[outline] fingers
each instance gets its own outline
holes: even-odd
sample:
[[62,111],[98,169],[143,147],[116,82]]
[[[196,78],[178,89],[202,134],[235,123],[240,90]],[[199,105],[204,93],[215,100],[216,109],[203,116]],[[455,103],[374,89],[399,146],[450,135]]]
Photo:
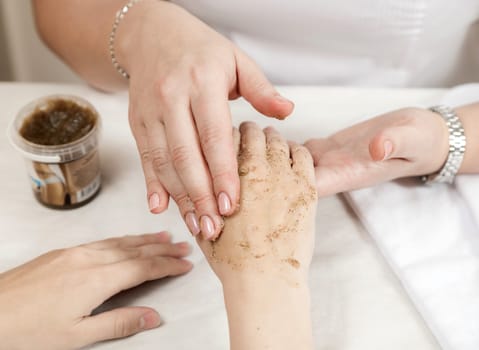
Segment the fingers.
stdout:
[[136,235],[130,235],[122,237],[115,237],[107,239],[86,244],[84,246],[89,248],[101,250],[111,248],[127,248],[136,247],[148,244],[161,243],[167,243],[171,242],[171,236],[167,231],[163,231],[159,233]]
[[81,259],[89,264],[98,265],[115,264],[126,260],[143,259],[158,257],[168,257],[183,258],[190,254],[191,248],[187,242],[181,242],[177,243],[171,243],[151,244],[143,245],[138,247],[120,248],[110,248],[101,250],[82,247],[82,249],[91,249],[88,251],[84,251],[81,253],[74,253],[77,260]]
[[173,106],[171,110],[165,111],[166,115],[171,117],[165,118],[165,130],[166,134],[172,161],[175,169],[190,199],[193,203],[200,225],[201,231],[205,239],[214,239],[220,232],[223,225],[223,221],[218,212],[217,203],[210,178],[210,173],[202,154],[193,121],[190,112],[179,106]]
[[98,288],[101,288],[105,296],[109,297],[118,293],[123,290],[129,289],[147,281],[151,281],[169,276],[176,276],[184,274],[191,270],[192,264],[187,260],[166,256],[155,256],[147,258],[137,259],[120,261],[120,262],[103,266],[101,270],[95,276],[97,279]]
[[230,215],[235,211],[239,198],[239,179],[237,171],[237,161],[233,143],[231,118],[227,96],[220,97],[223,95],[221,91],[216,91],[212,88],[192,99],[191,105],[203,153],[207,162],[213,183],[214,191],[217,199],[219,212],[222,215]]
[[138,255],[139,258],[146,258],[158,256],[172,257],[177,258],[182,258],[188,256],[192,250],[188,242],[180,242],[178,243],[170,244],[154,244],[144,245],[140,247],[136,248],[130,248],[130,250],[134,250],[139,252]]
[[274,88],[254,61],[237,49],[236,53],[238,84],[238,91],[247,101],[251,103],[253,107],[261,113],[267,116],[274,117],[278,119],[283,119],[292,113],[294,107],[293,103],[280,95]]
[[251,122],[244,122],[240,125],[241,141],[240,148],[241,158],[246,161],[252,158],[260,158],[264,159],[266,156],[266,140],[265,135],[261,129],[255,123]]
[[291,141],[289,144],[292,162],[291,166],[294,172],[304,177],[314,184],[315,182],[315,170],[312,157],[307,148]]
[[90,344],[102,341],[127,337],[143,331],[158,327],[161,323],[160,317],[156,311],[150,308],[144,307],[124,307],[101,313],[97,315],[84,318],[76,325],[78,333],[82,338],[77,340],[78,347],[83,347]]
[[267,158],[271,166],[277,168],[290,168],[290,150],[288,144],[284,138],[272,127],[264,128],[265,139],[266,137]]
[[190,232],[195,236],[200,233],[200,223],[193,204],[183,183],[175,168],[171,157],[170,156],[165,127],[160,121],[158,121],[150,126],[148,136],[148,145],[154,155],[153,160],[155,171],[163,182],[165,187],[175,201],[186,224]]
[[[163,186],[158,178],[154,168],[154,161],[153,156],[148,145],[148,140],[147,131],[144,125],[138,125],[136,121],[132,121],[131,124],[132,131],[135,139],[140,156],[147,189],[147,196],[149,208],[151,212],[157,214],[163,212],[168,207],[169,197],[168,193]],[[130,117],[131,121],[135,117]]]

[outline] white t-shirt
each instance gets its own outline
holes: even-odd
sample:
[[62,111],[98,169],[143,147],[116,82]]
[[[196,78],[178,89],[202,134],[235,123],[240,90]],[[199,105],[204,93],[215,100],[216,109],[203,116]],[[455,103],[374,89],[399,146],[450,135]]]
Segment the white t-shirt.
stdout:
[[232,40],[260,65],[268,77],[276,84],[312,84],[403,87],[448,86],[479,80],[479,0],[225,0],[173,0]]

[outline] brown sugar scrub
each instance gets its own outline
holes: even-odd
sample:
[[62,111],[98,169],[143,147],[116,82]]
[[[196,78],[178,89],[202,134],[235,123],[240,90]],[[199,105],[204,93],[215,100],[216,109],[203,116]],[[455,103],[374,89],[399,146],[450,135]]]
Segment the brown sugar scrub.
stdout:
[[241,191],[239,211],[233,215],[225,218],[225,225],[221,234],[215,242],[201,242],[209,254],[209,260],[217,265],[238,271],[253,269],[257,271],[275,271],[279,269],[287,274],[287,270],[298,270],[309,263],[305,257],[310,255],[304,251],[303,245],[296,244],[298,234],[306,239],[313,226],[317,195],[314,183],[314,171],[311,159],[307,165],[307,173],[290,159],[290,148],[274,134],[266,134],[266,138],[260,134],[252,135],[241,135],[238,157],[238,164]]
[[65,209],[74,208],[88,203],[99,192],[101,179],[99,157],[97,149],[100,125],[100,119],[98,113],[92,105],[79,97],[63,95],[55,95],[38,99],[25,106],[18,114],[11,126],[9,132],[12,143],[18,151],[25,156],[30,180],[34,194],[38,201],[46,206],[59,209]]
[[75,141],[87,135],[94,127],[97,119],[96,115],[91,109],[80,105],[70,100],[58,99],[48,101],[44,107],[35,109],[23,122],[20,128],[19,132],[22,137],[28,141],[35,144],[48,146],[57,145],[64,145]]

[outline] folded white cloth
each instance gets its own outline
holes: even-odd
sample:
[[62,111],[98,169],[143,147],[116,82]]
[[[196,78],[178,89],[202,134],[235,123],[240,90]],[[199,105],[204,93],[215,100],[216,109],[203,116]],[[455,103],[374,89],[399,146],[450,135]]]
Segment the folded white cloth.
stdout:
[[[402,283],[423,318],[444,349],[465,350],[479,350],[479,175],[466,175],[457,177],[455,186],[442,185],[424,186],[412,180],[386,183],[375,187],[356,191],[346,194],[348,200],[388,261]],[[479,95],[479,84],[456,87],[440,102],[453,106],[474,101]]]

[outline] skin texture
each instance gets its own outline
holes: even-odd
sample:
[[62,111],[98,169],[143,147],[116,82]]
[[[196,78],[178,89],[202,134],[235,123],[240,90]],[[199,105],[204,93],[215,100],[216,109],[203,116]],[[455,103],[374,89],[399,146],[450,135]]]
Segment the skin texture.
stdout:
[[[406,177],[419,176],[436,173],[441,169],[447,159],[449,144],[449,133],[445,122],[439,115],[428,110],[416,108],[407,108],[388,113],[344,129],[324,139],[314,139],[304,143],[312,155],[314,160],[318,192],[321,197],[337,193],[370,186],[386,181]],[[459,173],[479,173],[479,108],[479,104],[473,104],[454,109],[464,126],[467,141],[466,152]]]
[[113,295],[147,281],[184,274],[190,270],[193,265],[183,258],[189,254],[190,248],[187,243],[172,243],[169,233],[161,233],[108,239],[71,248],[52,251],[14,269],[0,274],[0,324],[1,348],[10,350],[37,349],[41,350],[76,349],[100,341],[124,337],[159,326],[161,321],[157,311],[147,307],[126,307],[91,315],[92,311]]
[[241,138],[234,132],[237,143],[241,193],[240,211],[225,219],[225,227],[220,237],[213,242],[197,239],[212,268],[222,282],[229,321],[231,349],[312,349],[312,339],[309,303],[308,273],[314,245],[314,222],[317,195],[314,184],[314,170],[311,156],[305,148],[293,143],[289,144],[272,128],[261,130],[253,123],[243,123],[240,128]]
[[[206,239],[216,238],[223,227],[223,217],[234,213],[239,202],[239,181],[231,131],[231,117],[227,101],[242,96],[264,115],[283,119],[292,112],[294,105],[278,93],[253,61],[228,40],[180,7],[167,1],[143,0],[132,7],[120,24],[115,38],[115,52],[119,62],[131,76],[128,86],[130,99],[129,120],[141,159],[147,188],[147,199],[151,212],[160,213],[168,207],[169,195],[176,201],[190,231],[195,235],[201,232]],[[33,4],[38,31],[48,46],[87,81],[100,89],[111,90],[128,87],[112,66],[107,43],[116,12],[125,4],[125,0],[72,0],[68,1],[36,0]]]

